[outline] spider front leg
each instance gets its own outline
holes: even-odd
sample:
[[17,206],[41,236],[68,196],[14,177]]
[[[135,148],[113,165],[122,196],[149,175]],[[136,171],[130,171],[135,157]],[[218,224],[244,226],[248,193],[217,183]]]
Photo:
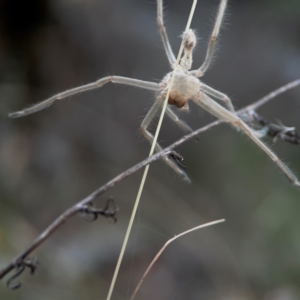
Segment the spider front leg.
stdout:
[[[164,99],[165,98],[158,97],[148,113],[147,114],[143,121],[141,125],[141,130],[146,139],[152,144],[154,138],[153,136],[147,129],[149,125],[155,116],[158,111],[162,106]],[[164,156],[163,159],[168,165],[186,181],[190,184],[191,181],[185,172],[176,164],[171,160],[168,157]],[[157,143],[156,142],[155,149],[157,151],[161,151],[164,149]]]
[[46,108],[53,104],[55,101],[60,100],[79,93],[99,88],[106,84],[110,82],[120,84],[128,85],[137,87],[145,89],[157,91],[159,89],[157,83],[145,81],[119,76],[110,76],[99,79],[95,82],[64,91],[64,92],[57,94],[45,100],[26,109],[16,112],[10,113],[8,117],[16,118],[28,115],[36,112]]
[[165,51],[171,67],[173,69],[176,62],[176,60],[175,56],[173,52],[167,36],[166,29],[164,25],[163,16],[163,0],[157,0],[157,22],[159,31],[164,47]]
[[256,133],[245,123],[235,114],[234,114],[223,107],[216,102],[204,93],[200,91],[197,96],[193,98],[194,102],[218,118],[232,125],[238,129],[244,132],[254,143],[262,149],[279,168],[285,176],[295,187],[300,188],[300,183],[298,179],[290,169],[279,159],[275,153],[273,153],[271,149],[258,138]]
[[197,70],[191,71],[191,74],[197,77],[201,77],[207,70],[212,60],[215,48],[216,43],[219,33],[227,3],[227,0],[221,0],[217,16],[211,36],[209,42],[207,50],[205,59],[203,63],[199,69]]

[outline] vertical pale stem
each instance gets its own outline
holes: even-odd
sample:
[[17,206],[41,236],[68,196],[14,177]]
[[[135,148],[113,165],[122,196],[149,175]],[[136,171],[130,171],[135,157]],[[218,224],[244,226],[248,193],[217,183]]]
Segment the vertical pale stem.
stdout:
[[[145,168],[145,169],[135,202],[134,206],[129,223],[121,250],[113,277],[110,288],[108,293],[107,300],[110,300],[114,287],[119,270],[124,254],[132,227],[140,199],[149,169],[149,164]],[[171,78],[170,85],[165,99],[160,117],[151,148],[149,155],[150,156],[153,154],[159,133],[163,119],[166,109],[171,88],[173,84],[174,80],[174,75],[178,67],[180,59],[182,55],[183,49],[183,42],[182,42],[177,58],[176,63],[173,74]],[[194,13],[197,2],[197,0],[193,0],[193,3],[185,31],[186,33],[189,29]]]

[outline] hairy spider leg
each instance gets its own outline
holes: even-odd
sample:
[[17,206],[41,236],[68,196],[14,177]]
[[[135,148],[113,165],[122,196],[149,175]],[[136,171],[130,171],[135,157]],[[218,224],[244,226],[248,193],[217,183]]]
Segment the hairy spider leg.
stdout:
[[186,133],[190,133],[193,132],[192,128],[177,116],[177,114],[169,107],[167,107],[166,113],[170,118],[172,120]]
[[44,109],[52,105],[56,100],[61,100],[70,96],[90,90],[97,89],[110,82],[120,84],[128,85],[137,87],[145,89],[157,91],[158,89],[158,83],[151,82],[135,79],[125,77],[117,76],[107,76],[109,77],[104,77],[92,83],[73,88],[57,94],[43,101],[23,110],[15,112],[9,114],[9,117],[14,118],[22,117],[36,112]]
[[200,68],[191,72],[191,74],[197,77],[199,77],[203,76],[205,72],[206,72],[210,65],[213,57],[216,43],[219,33],[222,22],[227,4],[227,0],[221,0],[218,11],[217,16],[213,30],[209,41],[205,59],[203,63],[200,67]]
[[[154,103],[144,119],[141,124],[141,130],[146,139],[151,143],[152,143],[154,138],[153,136],[147,129],[149,125],[159,110],[162,106],[164,99],[164,97],[158,97]],[[167,157],[163,157],[163,159],[168,165],[186,181],[190,183],[191,181],[185,172],[176,164]],[[155,148],[156,151],[160,151],[164,149],[158,144],[160,143],[156,143]]]
[[176,59],[171,47],[166,31],[166,29],[164,25],[163,16],[163,0],[157,0],[157,20],[158,28],[163,44],[166,54],[170,64],[170,65],[173,70],[176,62]]
[[275,153],[273,153],[271,149],[258,138],[254,130],[253,130],[236,115],[223,107],[204,93],[200,91],[197,96],[192,100],[197,104],[213,115],[222,120],[232,125],[238,129],[242,130],[252,141],[262,149],[279,168],[283,173],[286,177],[295,187],[300,188],[300,182],[290,169],[279,159]]
[[228,96],[227,95],[216,90],[203,83],[201,85],[201,89],[204,93],[208,94],[213,97],[224,102],[230,112],[231,111],[233,114],[235,111],[232,102]]

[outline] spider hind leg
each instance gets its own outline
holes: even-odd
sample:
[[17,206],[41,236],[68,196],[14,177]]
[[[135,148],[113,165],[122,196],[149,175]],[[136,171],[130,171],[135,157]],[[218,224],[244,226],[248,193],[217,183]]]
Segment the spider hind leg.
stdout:
[[[141,129],[142,133],[148,141],[152,144],[154,138],[153,136],[147,129],[149,125],[162,105],[164,98],[158,97],[157,99],[147,114],[143,121],[141,125]],[[177,164],[168,157],[164,156],[163,159],[175,172],[181,176],[183,180],[189,183],[191,183],[190,179],[185,172],[181,169],[179,165]],[[156,142],[155,149],[157,152],[161,151],[164,149],[157,143]],[[172,117],[171,116],[170,111],[166,111],[171,118],[176,114],[173,113]],[[186,126],[185,129],[189,129]],[[181,125],[183,128],[182,124]]]
[[260,149],[264,151],[277,166],[285,176],[295,187],[300,188],[300,183],[298,179],[295,174],[291,171],[289,167],[285,165],[271,149],[263,142],[258,138],[256,133],[244,122],[235,114],[226,109],[220,105],[204,93],[200,91],[197,96],[192,100],[196,101],[194,102],[221,120],[225,121],[225,122],[229,123],[239,130],[243,131]]

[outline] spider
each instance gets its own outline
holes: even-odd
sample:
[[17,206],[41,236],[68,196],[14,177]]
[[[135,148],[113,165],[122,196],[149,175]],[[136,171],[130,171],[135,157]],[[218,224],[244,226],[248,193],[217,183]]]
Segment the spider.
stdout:
[[[293,185],[299,188],[300,184],[297,178],[293,173],[269,148],[265,143],[260,140],[263,135],[262,133],[251,128],[236,114],[231,101],[228,96],[210,87],[198,79],[203,76],[211,64],[222,21],[228,0],[221,0],[219,6],[216,19],[210,39],[204,61],[200,68],[195,70],[191,70],[193,59],[193,51],[197,41],[194,31],[190,29],[182,34],[182,40],[184,48],[184,52],[175,71],[176,60],[169,41],[164,24],[163,17],[163,0],[157,0],[157,20],[158,28],[167,57],[172,71],[165,76],[160,83],[151,82],[130,78],[118,76],[110,76],[104,77],[94,82],[68,90],[55,95],[41,102],[23,110],[9,114],[9,117],[14,118],[25,116],[36,112],[48,107],[58,100],[83,92],[90,90],[97,89],[108,83],[114,83],[127,85],[154,91],[156,92],[155,102],[144,119],[141,124],[141,132],[150,143],[153,141],[153,135],[148,131],[148,127],[153,119],[161,108],[169,88],[172,75],[174,75],[174,81],[170,91],[166,113],[170,119],[174,121],[182,130],[188,133],[193,130],[173,112],[170,106],[175,106],[183,111],[189,111],[188,101],[191,100],[204,109],[216,117],[228,123],[248,136],[256,145],[262,149],[279,168]],[[184,179],[190,181],[186,174],[179,165],[168,157],[163,157],[164,161]],[[162,150],[162,148],[157,142],[156,147],[156,151]],[[224,103],[225,107],[219,104],[212,97]]]

